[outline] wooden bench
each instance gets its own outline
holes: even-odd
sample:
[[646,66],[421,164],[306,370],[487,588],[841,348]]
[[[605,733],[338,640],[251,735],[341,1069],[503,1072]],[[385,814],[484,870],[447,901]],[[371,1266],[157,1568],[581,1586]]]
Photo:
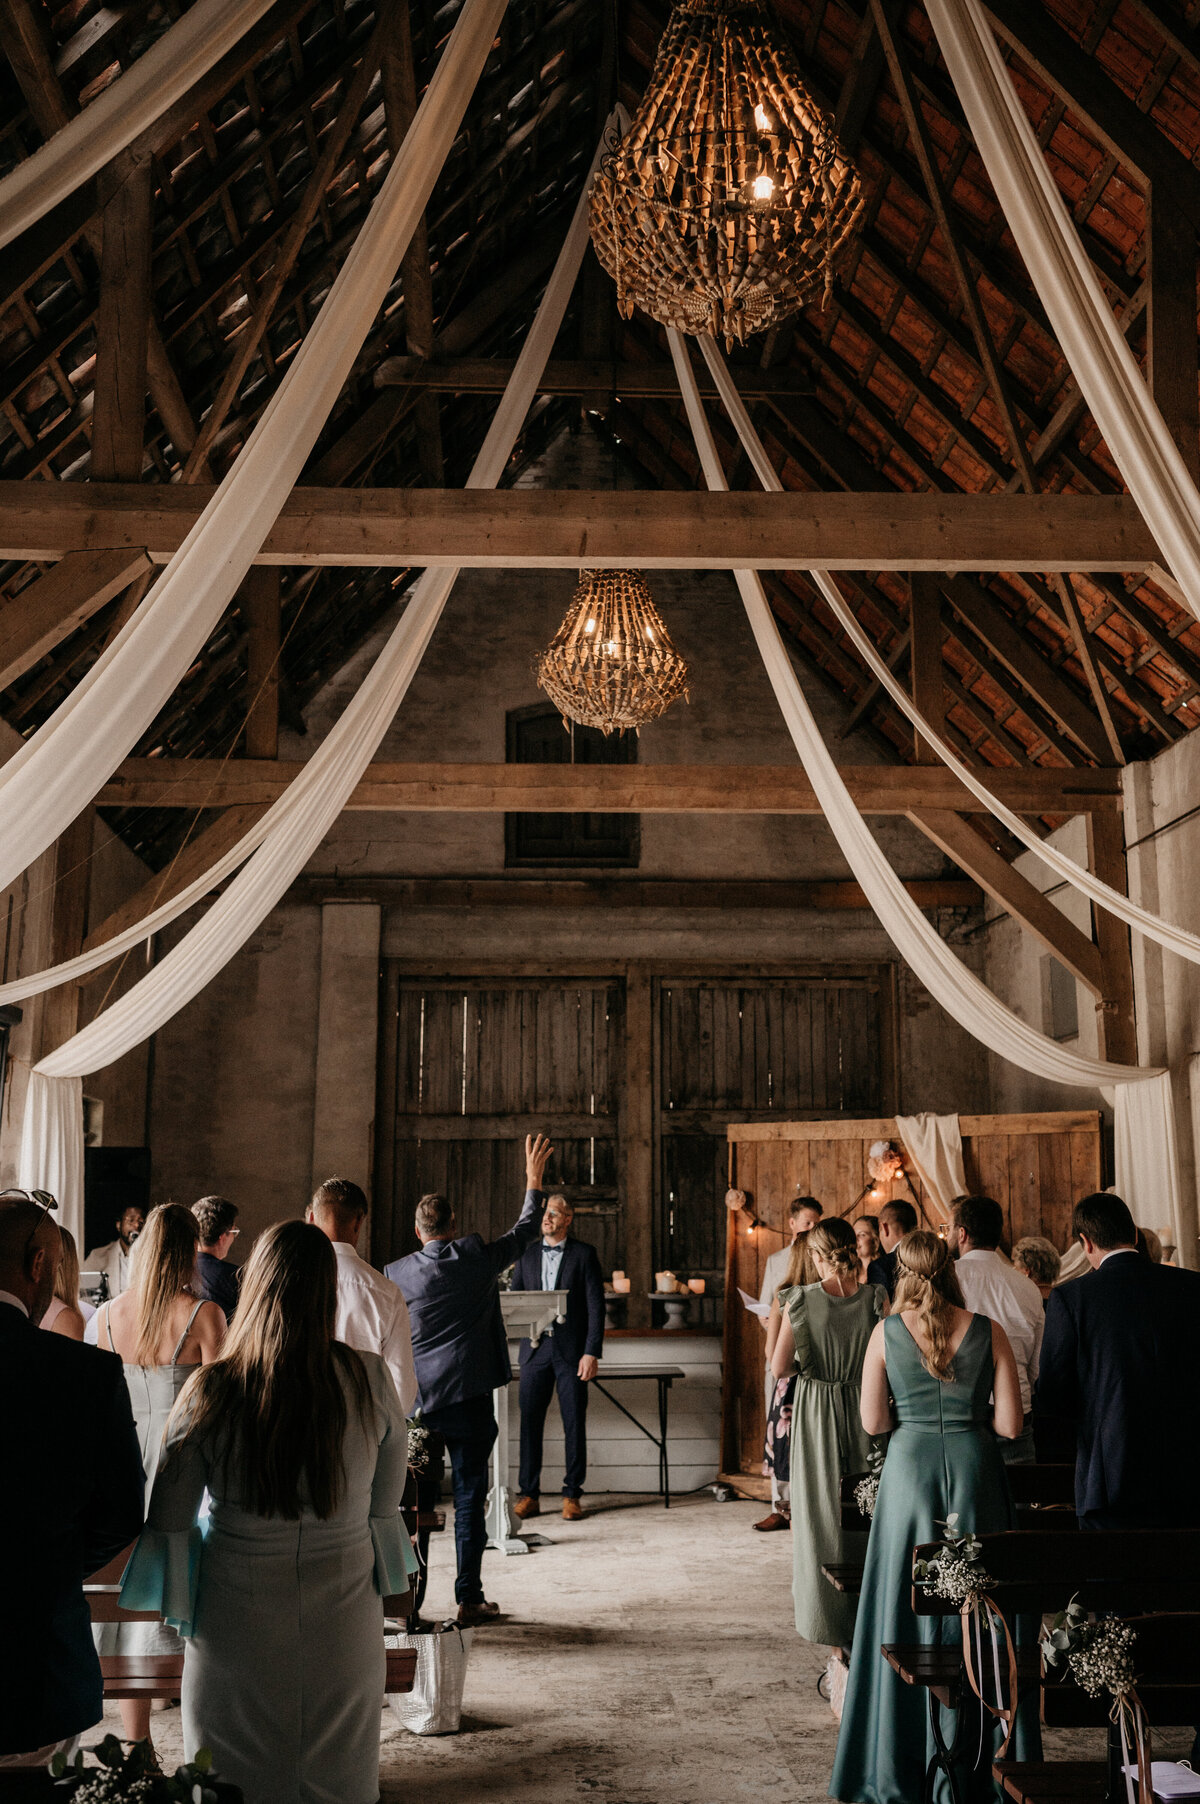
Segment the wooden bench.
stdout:
[[1108,1792],[1108,1767],[1105,1761],[1059,1761],[1031,1763],[1000,1762],[993,1764],[993,1772],[1006,1798],[1014,1800],[1016,1804],[1105,1804]]
[[823,1565],[821,1569],[826,1580],[838,1591],[848,1595],[858,1596],[861,1592],[864,1564],[860,1561]]
[[[145,1698],[154,1699],[179,1698],[183,1671],[183,1654],[161,1655],[100,1655],[105,1699]],[[417,1658],[416,1649],[387,1649],[385,1690],[388,1694],[409,1692],[413,1689]]]

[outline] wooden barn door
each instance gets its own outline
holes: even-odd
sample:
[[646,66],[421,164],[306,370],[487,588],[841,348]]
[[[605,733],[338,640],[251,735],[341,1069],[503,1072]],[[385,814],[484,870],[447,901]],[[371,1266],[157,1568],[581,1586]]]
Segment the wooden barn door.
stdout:
[[389,967],[386,979],[380,1082],[377,1191],[373,1231],[373,1255],[380,1264],[414,1249],[413,1208],[423,1192],[443,1192],[454,1202],[461,1231],[495,1238],[511,1226],[520,1209],[524,1183],[524,1136],[539,1129],[550,1135],[556,1150],[546,1181],[576,1204],[576,1232],[597,1247],[605,1271],[621,1264],[622,1233],[617,1185],[617,1102],[620,1076],[622,987],[618,979],[499,981],[488,979],[409,980]]

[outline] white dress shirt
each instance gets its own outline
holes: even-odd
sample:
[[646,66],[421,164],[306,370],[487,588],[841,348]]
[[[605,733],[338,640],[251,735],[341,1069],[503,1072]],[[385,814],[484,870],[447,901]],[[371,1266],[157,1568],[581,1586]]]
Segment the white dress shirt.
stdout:
[[566,1243],[565,1238],[561,1243],[553,1244],[543,1240],[541,1265],[543,1290],[554,1290],[558,1288],[558,1278],[565,1249]]
[[13,1293],[0,1289],[0,1303],[14,1307],[28,1318],[29,1314],[28,1308],[24,1301]]
[[1024,1413],[1030,1413],[1033,1387],[1037,1377],[1045,1318],[1042,1298],[1036,1284],[993,1250],[973,1249],[959,1256],[955,1268],[967,1308],[999,1324],[1007,1335],[1015,1357]]
[[134,1247],[126,1249],[119,1237],[112,1242],[91,1251],[83,1262],[83,1271],[102,1272],[107,1275],[109,1296],[114,1297],[123,1293],[129,1288]]
[[353,1246],[341,1241],[333,1243],[337,1264],[337,1306],[334,1337],[357,1350],[380,1354],[391,1372],[406,1416],[416,1407],[418,1388],[412,1349],[409,1307],[399,1288],[359,1256]]

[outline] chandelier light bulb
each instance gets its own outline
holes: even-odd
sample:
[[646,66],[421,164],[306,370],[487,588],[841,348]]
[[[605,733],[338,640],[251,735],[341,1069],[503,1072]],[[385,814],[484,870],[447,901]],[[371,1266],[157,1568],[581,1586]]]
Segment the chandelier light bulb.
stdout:
[[767,175],[759,175],[754,179],[753,188],[753,194],[756,201],[769,201],[774,193],[774,183],[771,177]]

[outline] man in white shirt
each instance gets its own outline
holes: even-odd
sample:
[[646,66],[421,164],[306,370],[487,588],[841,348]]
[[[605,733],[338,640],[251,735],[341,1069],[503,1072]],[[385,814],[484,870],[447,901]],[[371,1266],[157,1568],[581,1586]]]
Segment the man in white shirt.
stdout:
[[134,1245],[145,1223],[145,1214],[140,1205],[132,1204],[124,1208],[116,1220],[117,1239],[91,1251],[86,1256],[83,1269],[88,1272],[101,1272],[107,1277],[109,1297],[114,1297],[123,1293],[129,1286]]
[[1010,1341],[1016,1362],[1025,1417],[1024,1431],[1016,1440],[1000,1442],[1005,1463],[1032,1463],[1035,1458],[1031,1413],[1033,1388],[1037,1378],[1045,1319],[1041,1295],[1035,1283],[1017,1270],[997,1251],[1005,1225],[1000,1204],[985,1196],[969,1196],[955,1199],[947,1240],[957,1263],[955,1268],[967,1308],[1001,1325]]
[[[765,1263],[759,1301],[769,1307],[779,1286],[785,1281],[793,1247],[800,1235],[811,1230],[822,1219],[823,1207],[815,1197],[798,1194],[790,1204],[788,1222],[788,1239],[784,1246],[768,1256]],[[771,1509],[767,1516],[753,1525],[759,1532],[771,1532],[790,1528],[790,1485],[771,1474]],[[768,1357],[766,1361],[765,1396],[766,1408],[769,1415],[776,1385]],[[762,1324],[765,1334],[767,1321],[764,1316]]]
[[367,1200],[361,1188],[351,1181],[333,1176],[316,1188],[306,1219],[320,1229],[332,1243],[337,1260],[338,1298],[334,1337],[353,1348],[380,1354],[391,1372],[406,1416],[415,1409],[418,1393],[407,1301],[399,1288],[359,1256],[356,1245],[367,1215]]

